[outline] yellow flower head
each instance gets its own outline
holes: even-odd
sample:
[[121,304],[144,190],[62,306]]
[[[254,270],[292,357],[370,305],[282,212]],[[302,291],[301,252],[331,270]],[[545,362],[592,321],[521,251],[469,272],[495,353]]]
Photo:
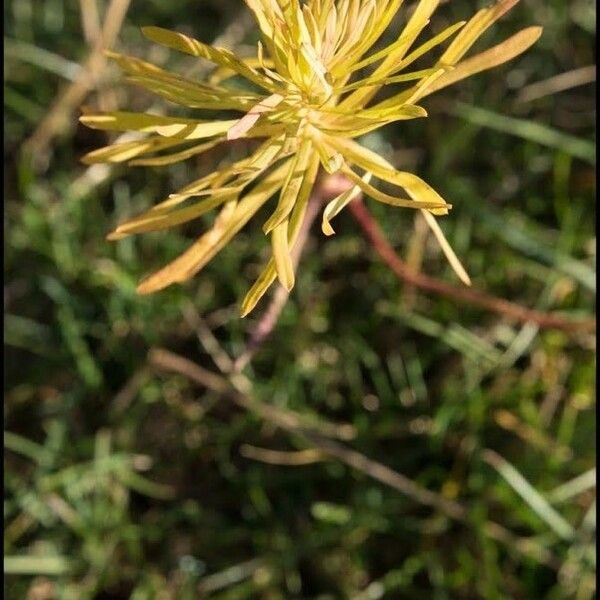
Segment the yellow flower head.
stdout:
[[[138,292],[149,293],[188,279],[206,265],[271,197],[278,193],[278,202],[262,229],[271,239],[273,256],[242,303],[242,315],[249,313],[276,278],[289,290],[295,285],[291,254],[320,165],[327,173],[342,172],[355,186],[328,203],[323,212],[322,229],[327,236],[334,233],[329,221],[361,192],[372,199],[396,206],[421,209],[454,268],[464,280],[468,279],[432,215],[444,215],[450,207],[438,193],[416,175],[399,171],[382,157],[356,143],[353,139],[394,121],[428,116],[418,102],[428,95],[466,77],[502,63],[522,53],[540,37],[541,27],[528,27],[502,43],[478,55],[462,60],[477,38],[519,0],[499,0],[496,4],[478,11],[468,22],[458,22],[415,48],[415,42],[425,29],[440,0],[420,0],[394,43],[380,50],[369,53],[400,9],[402,0],[245,0],[255,16],[262,35],[254,58],[241,58],[226,49],[213,47],[179,33],[155,27],[144,27],[143,34],[152,41],[175,50],[211,61],[217,66],[205,84],[192,81],[135,58],[109,52],[133,82],[177,104],[197,109],[229,110],[246,113],[231,120],[211,121],[126,112],[82,115],[81,122],[95,129],[143,132],[143,138],[108,146],[85,155],[84,162],[122,162],[150,166],[166,165],[195,156],[225,142],[242,137],[265,140],[247,157],[193,182],[143,214],[120,225],[108,238],[117,239],[135,233],[164,229],[193,219],[220,206],[214,225],[177,259],[139,284]],[[410,70],[416,59],[451,39],[447,47],[428,69]],[[372,178],[404,189],[407,197],[390,196],[373,185]],[[402,90],[383,101],[373,101],[382,86],[404,84]],[[238,76],[248,81],[247,92],[226,84]]]

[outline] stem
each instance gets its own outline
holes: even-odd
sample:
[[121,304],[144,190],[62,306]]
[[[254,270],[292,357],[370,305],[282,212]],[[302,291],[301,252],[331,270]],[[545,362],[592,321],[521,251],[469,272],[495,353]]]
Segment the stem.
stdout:
[[381,228],[361,200],[357,199],[349,205],[350,210],[375,250],[384,261],[400,279],[411,285],[427,291],[481,307],[489,311],[494,312],[521,322],[531,322],[543,328],[559,329],[568,332],[593,332],[597,329],[595,319],[572,320],[559,315],[530,309],[509,301],[472,288],[460,287],[412,270],[405,262],[401,260],[385,237]]

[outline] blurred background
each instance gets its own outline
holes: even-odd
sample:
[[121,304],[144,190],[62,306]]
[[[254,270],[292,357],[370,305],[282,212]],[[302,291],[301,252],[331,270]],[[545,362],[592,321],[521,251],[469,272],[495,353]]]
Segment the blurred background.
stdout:
[[[4,3],[5,425],[5,590],[9,599],[192,599],[376,599],[381,598],[592,599],[595,595],[595,334],[540,327],[405,285],[380,259],[348,210],[336,218],[336,235],[325,240],[316,222],[303,254],[296,285],[273,332],[231,387],[228,361],[242,354],[273,293],[247,319],[238,319],[238,304],[269,254],[258,215],[194,280],[151,296],[135,295],[137,281],[184,250],[213,217],[170,231],[107,242],[104,236],[119,222],[149,206],[196,177],[194,160],[162,168],[83,166],[80,156],[110,141],[104,132],[85,129],[76,122],[82,105],[105,110],[169,110],[168,104],[126,84],[98,50],[101,44],[201,78],[208,66],[145,42],[139,28],[149,24],[176,29],[247,55],[258,34],[241,0],[14,0]],[[430,118],[387,126],[363,141],[403,169],[418,173],[455,206],[441,225],[478,289],[527,307],[580,319],[595,317],[595,6],[593,0],[524,0],[478,42],[477,52],[532,24],[544,26],[542,39],[519,59],[436,94],[425,102]],[[417,213],[365,201],[397,252],[412,268],[456,284],[456,278]],[[431,23],[432,32],[470,15],[480,2],[454,0],[443,3]],[[412,4],[409,0],[383,42],[390,42]]]

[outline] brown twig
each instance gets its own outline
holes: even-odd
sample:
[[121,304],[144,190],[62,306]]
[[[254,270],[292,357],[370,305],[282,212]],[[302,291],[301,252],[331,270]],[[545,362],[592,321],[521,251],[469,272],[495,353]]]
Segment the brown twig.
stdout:
[[280,427],[285,430],[315,432],[324,436],[345,440],[354,439],[356,432],[352,425],[343,423],[339,424],[327,422],[322,420],[316,421],[309,417],[256,400],[249,395],[237,389],[234,376],[232,381],[208,370],[195,363],[167,350],[159,348],[155,348],[150,351],[148,358],[150,365],[158,369],[177,372],[200,385],[225,396],[239,406]]
[[213,361],[222,373],[230,373],[233,369],[233,362],[231,358],[223,349],[214,335],[211,329],[199,314],[192,301],[186,300],[182,307],[183,316],[188,325],[194,330],[200,343],[211,357]]
[[384,261],[400,279],[413,286],[463,302],[475,305],[485,309],[522,322],[532,322],[542,328],[559,329],[568,332],[593,332],[596,328],[595,319],[572,320],[555,314],[534,310],[472,288],[460,287],[439,280],[422,273],[411,270],[398,256],[387,240],[378,224],[361,200],[355,200],[350,205],[351,212],[375,250]]
[[369,458],[364,455],[337,442],[306,434],[305,437],[320,450],[337,459],[356,470],[360,471],[411,498],[421,504],[435,508],[452,519],[463,521],[467,518],[467,511],[457,502],[448,499],[419,485],[407,477],[380,463]]
[[120,415],[124,413],[147,380],[149,376],[149,372],[146,366],[144,366],[135,372],[118,393],[114,397],[110,409],[114,415]]

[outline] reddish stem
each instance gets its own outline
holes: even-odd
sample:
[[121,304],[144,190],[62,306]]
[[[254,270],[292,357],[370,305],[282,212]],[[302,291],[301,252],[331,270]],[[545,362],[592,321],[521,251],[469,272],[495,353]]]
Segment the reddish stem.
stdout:
[[476,305],[488,310],[522,322],[532,322],[542,328],[549,328],[558,329],[569,332],[593,332],[596,328],[595,319],[573,320],[554,314],[530,309],[509,301],[472,288],[460,287],[412,270],[398,256],[385,237],[379,225],[361,200],[357,199],[349,205],[351,212],[375,250],[383,260],[401,280],[416,287],[460,301]]

